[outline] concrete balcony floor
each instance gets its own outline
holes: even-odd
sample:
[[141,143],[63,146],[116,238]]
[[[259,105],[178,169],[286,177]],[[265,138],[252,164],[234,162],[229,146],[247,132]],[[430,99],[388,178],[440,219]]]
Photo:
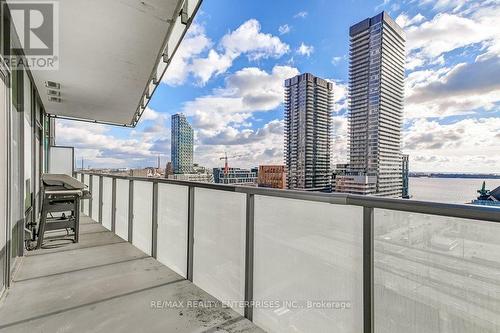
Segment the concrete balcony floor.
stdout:
[[80,241],[77,245],[66,241],[49,241],[42,250],[31,251],[22,259],[14,275],[13,284],[0,303],[0,332],[141,332],[263,332],[262,330],[231,309],[219,306],[209,308],[167,307],[160,309],[152,308],[151,301],[163,301],[186,302],[191,300],[198,301],[217,301],[213,297],[165,266],[87,217],[81,217]]

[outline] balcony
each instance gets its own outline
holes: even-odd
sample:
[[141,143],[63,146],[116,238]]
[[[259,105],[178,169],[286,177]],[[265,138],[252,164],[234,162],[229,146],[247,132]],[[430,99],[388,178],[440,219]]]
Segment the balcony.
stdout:
[[[13,40],[2,40],[0,64],[0,107],[4,117],[0,123],[0,312],[0,330],[9,332],[52,331],[273,332],[336,332],[341,333],[500,332],[500,210],[490,207],[443,204],[342,194],[327,194],[208,184],[152,178],[126,177],[74,171],[73,148],[55,146],[54,120],[58,118],[133,127],[138,123],[198,10],[201,1],[106,1],[97,9],[82,1],[60,1],[61,65],[59,70],[33,71],[28,67],[10,68],[3,56],[24,52],[11,52],[20,42],[8,11],[2,11],[2,36],[11,36]],[[92,200],[83,201],[80,242],[74,244],[52,233],[41,250],[27,251],[23,246],[40,219],[41,173],[67,169],[90,188]],[[305,182],[304,176],[291,174],[288,181]],[[63,97],[54,103],[53,93]],[[67,156],[63,163],[56,158]]]
[[[206,184],[150,178],[137,178],[84,173],[78,173],[76,177],[88,185],[94,197],[82,205],[82,213],[95,219],[85,218],[80,244],[48,243],[48,248],[27,255],[14,278],[14,283],[0,309],[0,318],[8,318],[0,327],[23,331],[43,325],[50,330],[62,328],[103,330],[115,328],[140,328],[147,324],[154,328],[175,328],[183,332],[213,331],[216,327],[223,332],[257,331],[280,332],[402,332],[448,332],[451,326],[455,332],[496,332],[500,327],[500,258],[499,254],[500,210],[489,207],[441,204],[340,194],[326,194]],[[156,309],[151,301],[180,301],[221,302],[227,305],[203,310],[187,306]]]
[[[82,217],[80,232],[80,242],[76,244],[55,237],[57,233],[52,234],[42,249],[30,252],[24,257],[21,265],[14,277],[13,284],[0,307],[0,330],[11,332],[45,331],[54,332],[62,329],[73,332],[96,331],[110,332],[115,331],[144,331],[185,332],[219,331],[224,332],[263,332],[252,323],[228,307],[216,306],[209,308],[182,307],[189,302],[204,304],[215,304],[217,300],[175,272],[94,221],[87,217]],[[170,301],[168,307],[164,302]]]

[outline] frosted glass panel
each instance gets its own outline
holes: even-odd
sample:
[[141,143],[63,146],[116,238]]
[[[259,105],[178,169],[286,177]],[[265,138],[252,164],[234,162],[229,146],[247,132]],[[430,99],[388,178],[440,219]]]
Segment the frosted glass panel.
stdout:
[[122,179],[116,179],[116,204],[115,229],[115,233],[124,240],[128,240],[128,218],[129,206],[129,181]]
[[358,333],[362,331],[363,306],[362,295],[362,231],[363,211],[361,207],[338,205],[255,195],[254,300],[258,303],[254,308],[254,322],[265,330],[271,332],[318,332]]
[[74,156],[72,147],[63,147],[51,146],[49,154],[49,173],[61,174],[65,174],[73,177],[73,167],[74,159],[73,161]]
[[99,176],[92,176],[92,214],[91,218],[95,221],[100,222],[99,219],[99,207],[100,203],[99,182]]
[[376,209],[375,218],[375,331],[381,333],[409,333],[432,332],[440,333],[493,332],[500,332],[500,225],[496,223]]
[[187,256],[187,234],[188,212],[188,187],[184,186],[165,184],[158,184],[158,218],[157,241],[157,259],[162,263],[182,276],[186,278]]
[[[245,234],[246,198],[245,194],[205,189],[195,188],[194,231],[194,283],[198,286],[222,301],[240,301],[244,299]],[[243,309],[237,306],[232,307],[242,315]]]
[[134,181],[133,212],[133,229],[132,244],[144,252],[150,255],[151,254],[152,240],[152,206],[153,184],[152,182],[138,181]]
[[103,177],[103,195],[102,202],[103,200],[102,213],[102,225],[109,230],[111,230],[112,220],[112,178],[107,177]]
[[[88,216],[89,214],[89,210],[90,200],[88,199],[84,200],[82,200],[83,206],[83,213]],[[84,174],[84,184],[86,184],[89,189],[90,187],[90,176],[86,174]],[[93,195],[93,193],[90,194]]]

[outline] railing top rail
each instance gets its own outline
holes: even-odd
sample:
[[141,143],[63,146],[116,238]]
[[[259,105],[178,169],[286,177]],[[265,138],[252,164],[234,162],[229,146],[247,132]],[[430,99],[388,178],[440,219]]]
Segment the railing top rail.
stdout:
[[152,182],[194,187],[249,194],[319,202],[332,204],[349,205],[417,213],[435,215],[487,221],[500,223],[500,209],[496,207],[461,204],[452,204],[422,201],[407,199],[398,199],[342,193],[326,193],[302,191],[264,188],[236,185],[204,183],[199,182],[175,180],[160,178],[127,176],[99,173],[84,171],[77,171],[76,174],[81,174],[96,175],[120,179]]

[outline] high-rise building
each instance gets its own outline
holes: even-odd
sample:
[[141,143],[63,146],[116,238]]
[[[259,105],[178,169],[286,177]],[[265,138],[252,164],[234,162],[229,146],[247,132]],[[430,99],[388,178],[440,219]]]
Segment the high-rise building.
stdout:
[[171,121],[171,153],[173,172],[176,174],[191,173],[193,166],[193,149],[194,133],[184,114],[172,114]]
[[407,154],[402,154],[402,198],[407,199],[411,198],[410,197],[409,192],[409,155]]
[[333,84],[309,73],[303,73],[285,81],[285,159],[287,171],[287,189],[315,189],[322,190],[330,187],[331,176],[330,172],[331,124],[331,114],[333,110]]
[[401,197],[402,193],[401,132],[403,112],[404,92],[405,36],[401,28],[391,19],[387,13],[383,12],[373,17],[366,19],[350,27],[349,95],[350,99],[349,114],[349,183],[357,183],[345,190],[351,193],[370,194],[393,197]]
[[284,165],[260,165],[258,171],[258,186],[261,187],[278,188],[283,190],[286,186],[286,169]]

